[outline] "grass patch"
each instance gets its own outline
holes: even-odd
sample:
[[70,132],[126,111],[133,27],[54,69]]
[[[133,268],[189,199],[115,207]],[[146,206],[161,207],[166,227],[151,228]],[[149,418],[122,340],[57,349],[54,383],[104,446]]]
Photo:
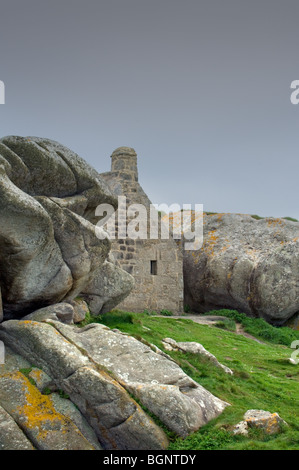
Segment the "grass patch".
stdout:
[[[250,216],[256,220],[261,220],[267,218],[273,218],[272,216],[268,217],[258,216],[260,215],[254,214],[250,214]],[[282,217],[282,219],[291,221],[295,222],[299,222],[299,220],[295,218],[287,216],[286,217]],[[215,212],[206,212],[205,210],[204,214],[209,215],[216,215],[219,213]]]
[[288,327],[276,327],[271,325],[264,320],[260,318],[253,318],[249,317],[245,314],[232,310],[223,309],[221,310],[215,310],[207,313],[207,315],[216,315],[223,316],[236,322],[242,324],[245,332],[257,338],[262,339],[268,341],[272,343],[284,345],[290,347],[291,343],[296,340],[299,340],[299,331],[294,330]]
[[161,315],[166,316],[173,316],[173,312],[169,310],[165,309],[162,309],[160,312]]
[[[299,450],[299,426],[297,409],[299,411],[299,366],[290,364],[288,360],[293,351],[290,347],[293,330],[287,335],[278,333],[278,337],[271,333],[269,341],[263,335],[266,344],[262,344],[226,329],[222,329],[196,323],[186,318],[164,317],[117,311],[113,311],[99,317],[90,319],[122,331],[157,346],[171,356],[189,376],[216,396],[230,404],[219,417],[184,439],[170,436],[170,450],[214,450],[218,449],[233,450]],[[259,432],[250,432],[249,437],[234,436],[231,431],[233,426],[242,420],[244,413],[249,409],[261,409],[272,412],[276,412],[290,425],[281,433],[270,437]],[[198,355],[184,353],[177,351],[167,351],[163,348],[162,339],[170,337],[177,341],[194,341],[200,343],[222,363],[234,371],[234,376],[229,375]],[[236,311],[222,311],[223,315],[246,326],[245,318]],[[256,319],[249,319],[254,332],[258,331],[262,324]],[[284,329],[268,326],[280,332]]]
[[283,219],[295,222],[299,222],[298,219],[291,217],[283,217]]
[[214,326],[219,328],[224,329],[231,331],[236,331],[236,323],[233,319],[229,318],[226,318],[222,321],[215,322]]
[[61,398],[66,399],[70,399],[70,396],[61,389],[60,390],[59,388],[58,393],[60,397]]
[[125,323],[131,324],[135,321],[132,313],[119,311],[118,310],[114,310],[106,314],[101,315],[97,316],[92,316],[89,312],[83,321],[78,324],[79,327],[83,327],[91,323],[100,323],[105,325],[112,329],[116,328],[120,325],[127,324]]

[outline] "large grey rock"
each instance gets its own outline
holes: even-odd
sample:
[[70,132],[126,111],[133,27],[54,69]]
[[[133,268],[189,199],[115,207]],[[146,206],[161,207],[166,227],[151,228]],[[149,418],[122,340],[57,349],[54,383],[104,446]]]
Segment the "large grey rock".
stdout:
[[248,435],[249,428],[255,428],[263,430],[265,434],[272,435],[281,432],[283,426],[287,426],[287,423],[280,417],[278,413],[272,413],[268,411],[254,409],[246,411],[243,417],[243,421],[234,426],[233,431],[234,434]]
[[52,389],[54,386],[52,378],[42,370],[36,367],[30,367],[30,372],[28,372],[28,378],[31,379],[37,388],[42,394],[46,390],[50,390],[50,386]]
[[233,434],[237,435],[248,436],[249,432],[248,431],[248,425],[246,421],[241,421],[234,426],[232,430],[233,432]]
[[233,371],[229,368],[218,361],[216,357],[204,348],[200,343],[194,342],[177,342],[171,338],[163,338],[163,344],[165,349],[172,350],[177,350],[201,356],[207,359],[216,366],[224,370],[224,372],[230,375],[233,375]]
[[168,441],[162,430],[152,422],[137,404],[125,391],[121,384],[112,378],[106,372],[97,370],[93,367],[82,367],[70,376],[65,378],[61,383],[62,388],[68,393],[79,408],[82,414],[86,416],[96,433],[99,440],[105,449],[142,450],[157,450],[165,449],[168,445]]
[[81,294],[88,304],[90,311],[93,315],[103,314],[109,311],[117,305],[123,300],[124,300],[134,287],[134,278],[125,271],[111,262],[106,261],[94,274],[92,281],[83,289]]
[[[108,203],[116,207],[117,202],[106,185],[96,171],[72,151],[54,141],[33,137],[26,138],[10,136],[0,140],[0,216],[1,220],[0,237],[0,259],[1,267],[0,280],[4,314],[4,318],[19,318],[40,308],[66,300],[72,300],[92,281],[94,273],[98,273],[101,266],[107,258],[110,248],[110,241],[106,238],[98,239],[95,230],[95,208],[102,203]],[[127,279],[132,279],[126,272]]]
[[74,315],[74,307],[69,303],[64,302],[56,304],[46,307],[42,308],[23,317],[22,319],[23,321],[27,320],[32,321],[38,321],[40,322],[49,319],[60,321],[64,323],[71,324],[73,323]]
[[277,324],[282,324],[299,310],[299,223],[281,219],[274,219],[270,218],[257,220],[248,215],[234,214],[218,214],[216,215],[204,215],[203,226],[203,246],[197,251],[184,251],[185,302],[193,311],[200,312],[223,308],[229,308],[238,310],[252,316],[262,317],[268,321]]
[[[105,367],[97,364],[87,352],[65,335],[69,330],[65,332],[59,330],[58,325],[64,325],[51,319],[49,323],[26,321],[9,320],[0,324],[0,338],[17,352],[43,370],[52,378],[58,388],[67,393],[91,426],[96,434],[99,441],[105,449],[129,449],[142,450],[166,449],[168,441],[164,433],[145,413],[131,397],[120,382],[110,375]],[[83,331],[75,327],[75,331]],[[0,396],[2,390],[0,381]],[[96,341],[101,341],[99,336]]]
[[57,393],[53,393],[49,395],[49,399],[53,405],[55,410],[69,419],[75,424],[82,434],[94,448],[96,450],[101,450],[101,447],[94,431],[83,416],[78,409],[69,399],[63,398]]
[[0,376],[0,406],[12,417],[19,427],[30,440],[37,449],[44,450],[94,450],[94,448],[81,433],[71,420],[55,410],[49,398],[38,391],[21,372],[13,372]]
[[75,328],[55,322],[55,326],[60,333],[73,344],[77,345],[79,349],[84,351],[98,366],[107,368],[120,383],[148,409],[157,416],[169,428],[181,436],[186,436],[217,416],[223,411],[227,404],[214,396],[185,374],[179,366],[164,355],[159,354],[150,347],[130,336],[122,334],[117,331],[113,331],[99,324],[93,324],[81,329]]
[[5,348],[5,360],[3,364],[0,364],[0,375],[7,374],[5,373],[11,372],[18,371],[21,369],[30,369],[31,367],[31,362],[28,361],[23,357],[19,354],[15,353],[6,343]]
[[0,406],[0,450],[34,450],[34,447],[10,415]]
[[73,314],[73,323],[79,323],[83,321],[88,313],[90,313],[90,309],[88,305],[83,299],[79,298],[76,299],[69,302],[73,308],[74,313]]

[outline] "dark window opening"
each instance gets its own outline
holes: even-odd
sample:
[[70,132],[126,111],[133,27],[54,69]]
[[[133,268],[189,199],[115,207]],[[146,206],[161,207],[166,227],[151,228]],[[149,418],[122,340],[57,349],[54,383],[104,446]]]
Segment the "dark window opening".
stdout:
[[150,269],[151,275],[157,275],[157,261],[155,260],[151,260],[150,263]]

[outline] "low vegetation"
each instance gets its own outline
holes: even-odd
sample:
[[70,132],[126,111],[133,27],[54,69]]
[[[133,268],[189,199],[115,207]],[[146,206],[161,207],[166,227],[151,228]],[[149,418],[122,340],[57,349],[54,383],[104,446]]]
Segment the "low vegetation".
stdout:
[[[254,214],[250,214],[251,217],[257,220],[259,220],[267,218],[273,218],[272,216],[268,217],[258,216],[260,215]],[[285,217],[281,217],[282,219],[287,220],[294,222],[299,222],[299,220],[295,218],[287,216]],[[207,215],[216,215],[219,213],[215,212],[205,212],[207,211],[203,212]]]
[[[89,316],[81,326],[91,322],[98,322],[125,332],[156,346],[163,350],[162,338],[170,337],[178,341],[195,341],[200,343],[221,362],[233,370],[234,376],[229,376],[220,369],[196,355],[172,351],[166,351],[180,366],[187,374],[215,395],[231,404],[219,417],[185,439],[177,438],[169,432],[170,450],[232,450],[299,450],[299,424],[298,420],[299,400],[299,365],[291,364],[288,360],[294,351],[290,346],[294,339],[299,339],[299,333],[288,328],[276,328],[259,319],[253,319],[234,311],[217,311],[217,315],[222,315],[224,319],[221,325],[210,326],[198,324],[189,319],[183,318],[154,316],[152,312],[144,312],[139,314],[115,310],[99,317]],[[280,433],[272,436],[266,435],[261,431],[251,431],[248,437],[232,435],[232,427],[239,422],[248,409],[261,409],[272,412],[277,412],[289,425]],[[241,324],[244,329],[252,335],[263,339],[262,344],[235,332],[234,324]]]
[[218,315],[224,317],[223,324],[227,325],[227,329],[230,329],[228,325],[236,324],[236,322],[242,325],[244,331],[249,334],[259,339],[266,340],[272,343],[288,346],[294,341],[299,339],[299,332],[288,327],[274,327],[261,318],[252,318],[243,313],[240,313],[234,310],[222,309],[224,310],[217,310],[211,311],[206,315]]

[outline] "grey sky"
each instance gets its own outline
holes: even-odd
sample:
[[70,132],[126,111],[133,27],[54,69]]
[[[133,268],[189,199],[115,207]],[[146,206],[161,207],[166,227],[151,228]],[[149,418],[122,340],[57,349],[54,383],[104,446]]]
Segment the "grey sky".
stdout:
[[81,0],[0,0],[0,78],[6,85],[6,105],[0,105],[1,135],[26,135],[46,137],[56,140],[76,151],[100,172],[109,171],[111,151],[120,146],[131,146],[138,152],[140,182],[154,203],[202,203],[207,211],[257,213],[261,215],[299,217],[297,194],[299,163],[298,155],[299,107],[290,104],[291,82],[299,78],[298,37],[299,0]]

